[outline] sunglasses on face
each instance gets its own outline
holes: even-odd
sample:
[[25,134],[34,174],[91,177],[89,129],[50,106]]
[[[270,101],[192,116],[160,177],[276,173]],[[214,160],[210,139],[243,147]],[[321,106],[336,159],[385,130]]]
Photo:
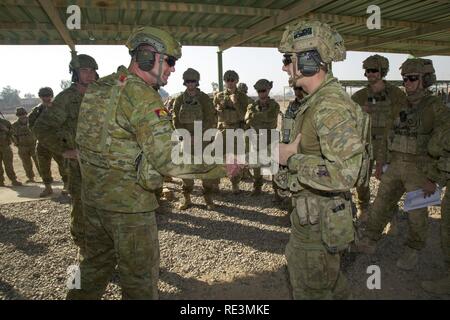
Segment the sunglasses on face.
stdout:
[[166,56],[166,60],[165,58],[166,63],[170,66],[168,67],[174,67],[176,63],[176,59],[177,60],[175,57],[171,56]]
[[292,62],[292,55],[290,54],[284,54],[284,57],[282,61],[284,66],[287,66],[291,64]]
[[228,82],[233,82],[236,80],[232,79],[226,79],[223,81]]
[[413,82],[418,81],[420,77],[416,75],[410,75],[408,76],[403,76],[403,82],[406,83],[408,81]]
[[366,73],[377,73],[380,71],[377,69],[366,69]]
[[265,89],[263,90],[257,90],[258,93],[264,93],[268,90]]
[[195,83],[198,81],[194,80],[185,80],[186,83]]
[[294,90],[296,91],[300,91],[303,89],[300,87],[294,87]]

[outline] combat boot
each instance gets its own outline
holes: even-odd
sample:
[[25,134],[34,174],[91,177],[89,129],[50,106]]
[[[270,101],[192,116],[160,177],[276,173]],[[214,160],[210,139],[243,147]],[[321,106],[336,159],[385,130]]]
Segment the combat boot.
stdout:
[[179,205],[177,206],[179,210],[185,210],[191,206],[192,204],[190,197],[190,193],[183,193],[183,199]]
[[444,294],[450,294],[450,275],[445,278],[432,281],[424,281],[421,283],[421,287],[426,291],[433,294],[443,295]]
[[12,185],[15,186],[22,186],[23,185],[20,181],[16,180],[12,180]]
[[238,194],[240,193],[239,184],[240,183],[232,183],[232,193],[234,194]]
[[355,244],[352,251],[354,252],[367,254],[370,255],[374,254],[376,251],[376,241],[373,240],[367,237],[363,237],[362,239]]
[[49,196],[54,193],[53,192],[52,188],[50,184],[46,184],[45,187],[45,189],[41,192],[39,196],[41,197],[45,197]]
[[207,209],[211,210],[214,209],[215,205],[212,199],[211,194],[204,194],[204,197],[205,203],[207,207]]
[[403,270],[410,270],[414,269],[418,262],[418,252],[420,251],[409,247],[406,247],[404,254],[398,259],[396,264],[398,268],[402,269]]
[[254,189],[251,194],[253,196],[255,196],[261,194],[261,186],[259,185],[254,185]]
[[66,182],[64,182],[64,184],[63,188],[61,192],[62,195],[67,195],[69,194],[68,187],[68,183]]

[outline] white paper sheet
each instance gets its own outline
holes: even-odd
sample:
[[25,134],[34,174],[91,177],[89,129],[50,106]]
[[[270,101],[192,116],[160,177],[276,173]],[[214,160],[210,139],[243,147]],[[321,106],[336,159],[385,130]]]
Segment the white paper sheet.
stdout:
[[404,211],[409,211],[430,206],[435,206],[441,204],[441,189],[437,188],[435,192],[429,197],[424,198],[423,190],[421,189],[409,192],[406,195],[404,203]]

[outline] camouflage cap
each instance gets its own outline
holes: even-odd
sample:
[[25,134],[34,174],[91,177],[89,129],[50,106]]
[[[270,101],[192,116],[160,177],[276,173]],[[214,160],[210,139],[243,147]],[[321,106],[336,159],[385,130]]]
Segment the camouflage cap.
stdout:
[[225,80],[232,80],[239,81],[239,77],[237,73],[233,70],[228,70],[224,73],[223,78]]
[[95,59],[92,57],[88,55],[84,54],[80,54],[75,56],[71,59],[69,66],[70,70],[75,70],[81,68],[91,68],[97,71],[98,67],[98,66]]
[[384,77],[388,73],[389,69],[389,60],[386,58],[380,55],[376,54],[376,55],[369,56],[368,58],[363,61],[363,69],[376,69],[380,70]]
[[18,116],[27,115],[28,113],[25,108],[21,107],[17,107],[16,110],[16,116]]
[[53,93],[53,90],[49,87],[43,87],[39,89],[38,96],[40,97],[51,96],[55,95]]
[[411,58],[413,59],[408,59],[402,63],[402,64],[400,68],[402,76],[404,74],[415,74],[413,73],[424,74],[431,73],[431,74],[435,73],[435,70],[433,66],[432,60],[428,59],[418,58]]
[[181,58],[181,44],[172,36],[167,32],[163,30],[157,28],[151,27],[139,27],[134,29],[126,42],[126,45],[130,52],[134,51],[139,45],[143,44],[147,44],[155,48],[156,52],[167,55],[172,56],[178,59]]
[[259,91],[260,90],[270,90],[273,86],[273,82],[266,79],[261,79],[257,81],[254,86],[255,90]]
[[242,92],[247,93],[248,91],[248,86],[244,83],[239,83],[238,86],[238,90],[240,90]]
[[327,24],[317,21],[305,22],[307,21],[301,21],[295,24],[290,25],[286,28],[279,46],[279,51],[282,53],[298,53],[312,50],[316,50],[320,55],[323,62],[328,63],[335,61],[343,61],[346,57],[346,50],[344,44],[344,40],[338,32]]
[[199,82],[200,78],[200,75],[198,71],[192,68],[188,68],[183,74],[183,80],[194,80],[198,82]]

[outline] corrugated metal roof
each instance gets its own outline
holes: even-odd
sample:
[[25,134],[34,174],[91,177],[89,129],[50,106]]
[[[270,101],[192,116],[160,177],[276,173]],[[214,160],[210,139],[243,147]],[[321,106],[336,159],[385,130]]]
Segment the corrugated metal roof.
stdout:
[[[289,0],[197,1],[157,1],[81,0],[77,1],[61,0],[0,0],[0,44],[123,44],[133,28],[138,25],[150,25],[168,30],[185,45],[205,45],[218,46],[222,50],[236,46],[277,47],[285,25],[300,19],[316,19],[328,23],[339,31],[343,36],[348,50],[410,53],[419,56],[435,54],[450,55],[450,1],[442,0],[382,0],[378,1],[316,0],[293,1]],[[81,9],[81,30],[69,30],[64,26],[69,15],[65,12],[70,4],[77,4]],[[366,11],[368,6],[375,4],[381,8],[381,29],[369,30],[365,24],[369,15]]]

